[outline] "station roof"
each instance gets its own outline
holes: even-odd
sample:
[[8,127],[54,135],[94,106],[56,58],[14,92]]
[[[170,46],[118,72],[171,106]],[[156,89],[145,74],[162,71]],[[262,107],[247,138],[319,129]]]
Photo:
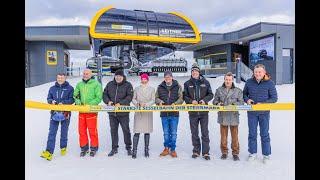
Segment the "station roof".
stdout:
[[74,25],[76,26],[29,26],[25,27],[25,40],[30,41],[61,41],[65,43],[68,49],[79,50],[90,50],[91,48],[90,43],[89,32],[89,28],[90,27],[86,26]]
[[208,33],[206,32],[200,33],[201,38],[201,42],[183,47],[181,50],[184,51],[193,51],[197,50],[211,46],[223,44],[233,43],[238,44],[239,42],[246,43],[250,41],[251,40],[272,34],[274,34],[276,31],[277,26],[286,26],[292,28],[294,28],[294,24],[273,23],[265,22],[260,22],[249,26],[235,31],[224,33]]

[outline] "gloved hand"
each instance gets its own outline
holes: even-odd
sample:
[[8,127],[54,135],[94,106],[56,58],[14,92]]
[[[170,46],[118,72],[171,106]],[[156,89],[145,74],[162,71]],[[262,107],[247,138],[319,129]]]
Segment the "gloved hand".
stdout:
[[70,115],[70,112],[65,111],[64,113],[63,113],[66,119],[69,119]]
[[75,102],[76,105],[81,105],[81,100],[80,99],[76,99]]

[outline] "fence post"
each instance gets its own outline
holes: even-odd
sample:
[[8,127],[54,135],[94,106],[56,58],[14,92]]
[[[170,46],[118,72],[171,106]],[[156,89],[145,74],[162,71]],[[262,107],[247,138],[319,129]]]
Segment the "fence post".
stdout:
[[236,60],[236,83],[240,83],[241,81],[241,66],[240,68],[241,64],[241,59],[238,57]]

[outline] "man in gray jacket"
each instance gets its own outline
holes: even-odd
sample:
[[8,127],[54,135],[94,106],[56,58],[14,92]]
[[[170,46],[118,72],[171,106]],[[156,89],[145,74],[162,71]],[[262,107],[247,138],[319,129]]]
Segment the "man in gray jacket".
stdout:
[[[228,136],[228,130],[230,126],[232,141],[231,146],[232,150],[233,160],[236,161],[240,160],[238,154],[239,156],[239,150],[240,148],[238,139],[239,111],[230,111],[226,112],[218,111],[218,122],[220,125],[221,142],[220,145],[222,155],[220,159],[226,159],[228,152],[227,142]],[[217,105],[226,106],[229,105],[240,105],[244,104],[242,90],[236,87],[233,82],[233,74],[229,71],[224,77],[224,81],[223,85],[216,90],[215,97],[212,104]]]

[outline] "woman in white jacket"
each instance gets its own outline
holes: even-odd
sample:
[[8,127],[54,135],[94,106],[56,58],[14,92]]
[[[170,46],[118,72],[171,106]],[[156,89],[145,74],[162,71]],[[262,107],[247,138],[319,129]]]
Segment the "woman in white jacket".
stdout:
[[[151,112],[136,112],[134,115],[134,127],[133,132],[135,133],[133,137],[133,149],[132,158],[136,158],[137,152],[137,148],[139,140],[139,137],[140,133],[144,133],[145,149],[145,157],[149,157],[149,146],[150,134],[153,130],[153,113]],[[148,85],[149,80],[149,76],[147,74],[143,74],[139,77],[141,77],[141,85],[135,88],[134,90],[134,94],[132,102],[135,106],[150,106],[154,104],[155,102],[155,89],[152,87]]]

